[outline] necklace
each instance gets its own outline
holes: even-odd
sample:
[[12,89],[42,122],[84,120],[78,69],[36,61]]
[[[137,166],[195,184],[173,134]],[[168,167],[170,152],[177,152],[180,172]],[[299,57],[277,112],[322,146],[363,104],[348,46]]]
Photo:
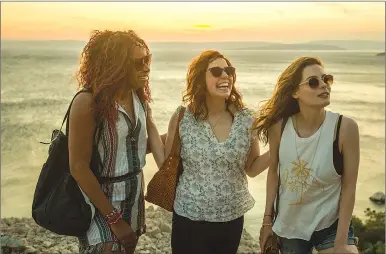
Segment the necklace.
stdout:
[[[298,128],[297,117],[295,117],[295,143],[297,158],[299,162],[300,160],[300,158],[298,152],[297,140],[298,132]],[[312,168],[312,166],[317,150],[318,150],[318,146],[322,132],[325,120],[325,117],[324,120],[321,126],[320,127],[320,132],[318,138],[317,144],[313,155],[312,160],[310,164],[310,168]],[[325,116],[326,118],[326,114],[325,112]]]
[[208,122],[212,129],[214,129],[216,127],[220,120],[224,111],[223,110],[220,114],[220,117],[219,115],[217,122],[216,120],[215,125],[214,123],[213,126],[209,120],[209,115],[208,118]]

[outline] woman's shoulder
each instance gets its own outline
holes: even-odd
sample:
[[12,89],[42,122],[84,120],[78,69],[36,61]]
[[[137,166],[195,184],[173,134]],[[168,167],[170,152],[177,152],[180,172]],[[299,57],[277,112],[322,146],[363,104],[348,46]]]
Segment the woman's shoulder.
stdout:
[[174,118],[178,118],[182,110],[184,111],[183,114],[184,112],[184,117],[187,113],[188,112],[189,112],[188,108],[182,105],[179,105],[175,110],[172,116]]
[[359,130],[358,123],[353,119],[349,117],[345,116],[342,115],[341,123],[340,127],[340,131],[342,138],[349,137],[357,136],[359,132]]
[[244,118],[242,119],[249,120],[254,120],[257,116],[257,112],[254,110],[250,108],[244,107],[246,108],[243,108],[239,111],[237,111],[237,114],[241,115]]
[[90,111],[89,109],[91,108],[92,100],[93,100],[92,93],[86,90],[81,90],[75,95],[72,102],[71,103],[71,110],[82,111]]

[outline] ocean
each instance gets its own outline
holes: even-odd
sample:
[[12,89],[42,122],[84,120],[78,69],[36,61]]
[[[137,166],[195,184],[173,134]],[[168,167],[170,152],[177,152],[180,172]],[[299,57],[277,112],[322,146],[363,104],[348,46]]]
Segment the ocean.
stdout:
[[[1,217],[31,217],[31,205],[35,187],[41,168],[47,157],[48,147],[38,141],[49,141],[53,128],[59,128],[69,103],[77,88],[74,76],[78,66],[80,53],[84,42],[18,42],[8,43],[2,42],[1,55]],[[251,108],[255,109],[270,96],[279,75],[295,58],[302,56],[317,56],[324,61],[327,72],[334,75],[335,82],[332,87],[331,104],[328,109],[355,119],[359,125],[360,135],[361,157],[354,214],[362,218],[367,207],[380,211],[384,210],[384,206],[379,206],[370,202],[369,197],[375,192],[385,190],[385,58],[376,56],[377,51],[320,51],[262,50],[250,49],[241,43],[238,49],[222,44],[215,48],[227,56],[236,68],[237,76],[236,85],[242,94],[244,102]],[[153,99],[152,108],[154,118],[161,134],[166,132],[170,117],[181,102],[187,68],[190,61],[204,49],[212,48],[212,45],[199,44],[151,43],[150,48],[153,55],[150,83]],[[257,239],[264,211],[266,171],[254,178],[249,178],[249,188],[256,202],[254,207],[245,216],[245,228]],[[147,158],[147,164],[144,170],[147,184],[157,169],[151,154]],[[268,148],[261,146],[262,153]]]

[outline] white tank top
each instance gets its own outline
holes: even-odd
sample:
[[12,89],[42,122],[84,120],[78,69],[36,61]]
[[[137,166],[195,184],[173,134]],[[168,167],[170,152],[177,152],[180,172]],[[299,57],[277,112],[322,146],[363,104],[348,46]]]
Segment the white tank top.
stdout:
[[316,133],[307,138],[299,138],[295,130],[293,122],[290,117],[287,122],[281,138],[279,153],[280,174],[281,182],[279,191],[280,195],[278,216],[273,226],[273,230],[278,236],[293,239],[293,238],[306,240],[310,240],[312,233],[331,226],[338,218],[339,203],[341,190],[341,176],[337,174],[333,162],[333,151],[334,131],[339,114],[326,111],[326,116],[323,123]]

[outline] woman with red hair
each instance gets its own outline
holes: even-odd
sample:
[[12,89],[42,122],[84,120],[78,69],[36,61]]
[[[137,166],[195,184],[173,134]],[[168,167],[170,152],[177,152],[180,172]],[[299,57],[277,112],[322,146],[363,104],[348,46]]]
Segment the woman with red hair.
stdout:
[[[125,250],[125,253],[133,253],[139,236],[144,232],[144,182],[142,169],[145,165],[147,138],[147,128],[151,127],[154,121],[147,121],[146,106],[150,100],[149,77],[151,58],[148,46],[133,30],[126,31],[95,31],[82,52],[78,78],[80,88],[88,90],[90,93],[81,93],[75,97],[70,111],[69,140],[69,156],[71,173],[83,192],[87,202],[92,202],[93,216],[90,227],[85,236],[79,238],[80,245],[79,249],[80,253],[109,253]],[[97,145],[102,164],[99,170],[99,176],[105,180],[101,185],[89,167],[92,154],[92,148],[95,141],[94,134],[97,129],[100,134]],[[153,135],[148,134],[160,140],[159,135]]]
[[[248,189],[247,176],[254,177],[266,169],[269,162],[269,153],[260,156],[259,143],[254,133],[250,131],[254,117],[252,111],[245,108],[240,95],[235,86],[236,76],[235,69],[227,58],[215,50],[208,50],[203,52],[190,63],[187,75],[187,89],[183,99],[187,106],[179,125],[179,130],[183,171],[179,178],[174,205],[171,242],[173,254],[235,254],[238,248],[243,228],[244,214],[253,207],[255,202]],[[177,108],[170,121],[165,146],[165,156],[170,153],[181,107]],[[163,149],[163,145],[159,140],[157,149],[154,144],[151,151],[158,152]]]

